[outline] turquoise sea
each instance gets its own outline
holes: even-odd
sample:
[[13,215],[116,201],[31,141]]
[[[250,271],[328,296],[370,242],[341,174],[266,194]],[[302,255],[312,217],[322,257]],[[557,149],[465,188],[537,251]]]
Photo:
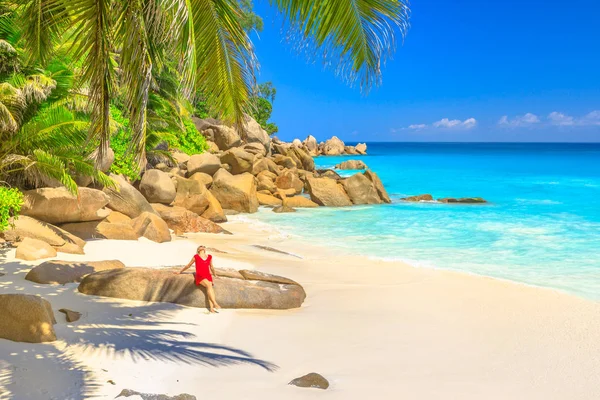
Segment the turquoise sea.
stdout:
[[[391,260],[402,260],[418,266],[456,270],[557,289],[596,300],[600,299],[600,144],[422,143],[368,143],[368,156],[359,157],[379,175],[393,200],[391,205],[303,210],[293,214],[276,214],[264,209],[250,218],[273,224],[287,232],[338,247],[343,251]],[[483,205],[454,205],[434,203],[408,203],[400,201],[400,197],[429,193],[436,197],[485,197],[491,204]],[[353,156],[315,158],[318,167],[332,167],[343,160],[358,158]]]

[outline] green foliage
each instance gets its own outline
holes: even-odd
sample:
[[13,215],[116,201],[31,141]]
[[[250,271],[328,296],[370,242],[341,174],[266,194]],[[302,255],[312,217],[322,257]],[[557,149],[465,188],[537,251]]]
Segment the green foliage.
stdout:
[[244,30],[248,31],[255,30],[259,32],[263,31],[264,24],[262,18],[256,14],[253,10],[253,0],[239,0],[240,7],[241,13],[240,23]]
[[23,194],[17,189],[0,186],[0,232],[5,231],[9,226],[11,217],[17,218],[23,203]]
[[184,123],[185,131],[175,133],[169,136],[167,140],[170,146],[179,150],[189,155],[193,155],[202,153],[206,151],[208,147],[205,137],[197,130],[194,124],[191,120],[185,120]]
[[275,123],[269,122],[272,112],[272,103],[274,102],[276,94],[276,90],[270,81],[257,86],[255,90],[254,103],[254,107],[251,113],[252,117],[260,124],[262,128],[266,130],[269,135],[271,135],[278,132],[278,127]]
[[134,181],[140,179],[140,170],[134,156],[130,151],[131,147],[132,132],[129,127],[129,120],[123,116],[122,112],[115,106],[110,106],[110,113],[114,132],[111,136],[110,146],[114,152],[115,158],[110,171],[116,174],[121,174]]

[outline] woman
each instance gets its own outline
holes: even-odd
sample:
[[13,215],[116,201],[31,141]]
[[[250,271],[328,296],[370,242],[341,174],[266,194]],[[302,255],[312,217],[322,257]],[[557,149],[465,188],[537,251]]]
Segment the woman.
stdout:
[[207,293],[209,301],[210,309],[209,309],[211,313],[217,313],[219,309],[221,309],[220,305],[216,302],[215,293],[213,287],[213,279],[212,275],[215,275],[212,259],[212,255],[207,255],[205,246],[198,246],[197,252],[188,264],[180,271],[175,274],[181,274],[189,268],[195,263],[196,270],[195,279],[196,286],[203,286],[207,289]]

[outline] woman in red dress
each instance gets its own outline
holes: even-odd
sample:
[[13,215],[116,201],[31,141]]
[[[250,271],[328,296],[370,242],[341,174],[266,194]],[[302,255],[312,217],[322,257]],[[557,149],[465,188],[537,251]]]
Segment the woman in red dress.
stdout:
[[197,252],[188,264],[180,271],[176,274],[181,274],[195,263],[196,270],[195,279],[196,286],[204,286],[207,290],[210,308],[210,312],[213,313],[219,312],[217,310],[221,309],[220,305],[217,303],[213,287],[213,275],[215,275],[211,255],[207,255],[205,246],[198,246]]

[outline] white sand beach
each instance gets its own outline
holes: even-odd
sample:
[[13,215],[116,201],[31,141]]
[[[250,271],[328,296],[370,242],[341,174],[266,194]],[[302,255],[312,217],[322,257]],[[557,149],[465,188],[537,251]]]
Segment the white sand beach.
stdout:
[[[217,267],[252,268],[292,278],[303,285],[308,295],[302,309],[287,311],[229,310],[210,316],[206,310],[162,303],[147,303],[89,296],[77,292],[77,284],[39,285],[23,279],[32,264],[14,260],[14,249],[0,255],[0,293],[37,293],[51,302],[58,323],[55,327],[58,341],[46,344],[29,344],[0,340],[0,399],[113,399],[125,388],[142,392],[170,394],[189,393],[200,399],[478,399],[560,399],[579,400],[600,398],[600,304],[558,292],[471,275],[420,268],[340,254],[333,250],[236,221],[223,225],[235,235],[190,234],[169,243],[109,241],[88,242],[85,257],[59,253],[59,260],[121,260],[128,266],[162,267],[187,263],[198,242],[210,246]],[[304,389],[286,385],[290,380],[310,372],[320,373],[331,382],[329,390]],[[68,308],[84,314],[78,322],[67,323],[59,308]],[[297,256],[288,255],[255,247],[268,246]]]

